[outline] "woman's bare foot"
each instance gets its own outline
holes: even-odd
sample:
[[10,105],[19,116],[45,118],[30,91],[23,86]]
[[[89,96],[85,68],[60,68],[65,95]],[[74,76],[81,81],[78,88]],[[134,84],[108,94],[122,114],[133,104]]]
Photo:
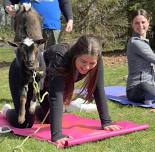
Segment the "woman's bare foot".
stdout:
[[64,147],[66,142],[70,139],[72,138],[66,137],[61,139],[60,139],[55,142],[57,146],[57,148],[63,148]]
[[155,112],[155,109],[151,109],[150,112]]
[[105,127],[102,129],[109,131],[113,131],[122,129],[121,128],[121,126],[117,125],[110,125]]

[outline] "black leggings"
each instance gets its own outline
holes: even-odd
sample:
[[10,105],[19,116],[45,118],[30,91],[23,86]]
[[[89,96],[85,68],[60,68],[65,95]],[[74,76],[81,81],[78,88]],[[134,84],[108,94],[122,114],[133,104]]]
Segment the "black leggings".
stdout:
[[155,100],[155,85],[152,85],[146,82],[142,82],[144,83],[141,83],[137,85],[131,89],[127,90],[127,96],[129,100],[136,102],[144,102],[146,100]]

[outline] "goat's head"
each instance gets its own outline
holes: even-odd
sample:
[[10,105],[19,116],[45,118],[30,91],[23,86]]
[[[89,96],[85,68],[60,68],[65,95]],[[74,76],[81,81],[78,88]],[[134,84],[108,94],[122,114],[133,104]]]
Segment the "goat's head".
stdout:
[[[42,33],[42,21],[41,17],[32,7],[27,4],[25,2],[25,6],[24,4],[18,6],[18,9],[17,9],[14,21],[15,22],[14,25],[15,36],[14,41],[16,42],[21,41],[27,37],[32,38],[34,40],[42,39],[43,38]],[[28,5],[28,8],[27,6]]]
[[44,39],[37,40],[33,40],[29,38],[25,38],[22,42],[8,42],[9,44],[10,45],[14,47],[17,47],[16,53],[16,57],[18,60],[19,61],[23,62],[25,66],[29,69],[35,69],[35,65],[38,55],[39,49],[39,45],[43,44],[46,40]]

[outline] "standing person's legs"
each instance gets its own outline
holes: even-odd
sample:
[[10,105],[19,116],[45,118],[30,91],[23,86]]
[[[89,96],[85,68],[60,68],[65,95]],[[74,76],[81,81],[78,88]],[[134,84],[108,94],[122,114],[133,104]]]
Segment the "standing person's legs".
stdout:
[[128,99],[136,102],[143,102],[147,100],[155,100],[155,85],[152,85],[146,82],[142,82],[144,83],[141,83],[133,88],[127,91],[127,95]]
[[56,30],[48,29],[44,29],[43,32],[43,37],[46,38],[47,38],[47,40],[45,44],[45,47],[44,48],[46,49],[50,47],[51,45],[58,44],[59,43],[59,39],[60,31],[62,30]]

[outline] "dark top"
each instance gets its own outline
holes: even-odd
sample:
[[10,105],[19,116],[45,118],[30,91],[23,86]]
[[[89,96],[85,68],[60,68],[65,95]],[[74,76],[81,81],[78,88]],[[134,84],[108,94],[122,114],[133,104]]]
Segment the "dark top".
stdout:
[[[62,132],[62,123],[63,103],[63,96],[65,85],[64,77],[62,76],[50,76],[49,81],[49,100],[51,113],[50,117],[51,125],[51,131],[52,141],[55,141],[63,137]],[[98,69],[99,73],[97,79],[97,84],[94,93],[93,93],[97,107],[102,127],[103,127],[107,126],[111,124],[111,120],[109,115],[107,103],[105,95],[104,87],[103,74],[103,62],[102,60],[100,61]],[[72,60],[67,51],[69,47],[65,47],[67,46],[62,44],[56,44],[58,45],[54,45],[47,50],[44,54],[45,61],[47,66],[49,65],[50,68],[55,68],[63,66],[63,67],[67,68],[71,68],[72,64],[71,65],[71,60]],[[75,81],[78,81],[85,77],[85,75],[83,75],[79,74],[76,79]]]

